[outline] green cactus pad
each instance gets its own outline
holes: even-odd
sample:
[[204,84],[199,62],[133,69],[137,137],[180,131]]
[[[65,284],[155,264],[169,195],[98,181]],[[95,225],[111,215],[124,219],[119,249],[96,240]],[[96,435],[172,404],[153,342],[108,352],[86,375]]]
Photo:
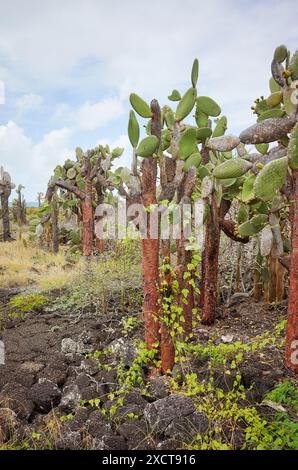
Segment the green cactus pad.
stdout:
[[149,157],[153,155],[158,146],[158,140],[156,136],[151,135],[151,136],[146,137],[142,140],[138,146],[136,151],[136,155],[137,155],[144,158]]
[[236,181],[236,178],[230,178],[226,179],[221,179],[220,181],[223,187],[228,188],[234,185]]
[[294,170],[298,170],[298,124],[296,124],[292,131],[288,148],[289,162],[290,167]]
[[283,100],[284,108],[287,114],[290,115],[295,112],[297,108],[296,101],[297,89],[293,88],[288,88],[284,90],[283,96]]
[[192,86],[195,88],[197,84],[199,71],[199,64],[198,59],[195,59],[193,63],[191,75]]
[[292,57],[289,65],[289,69],[291,73],[291,76],[292,80],[298,80],[298,50],[296,50]]
[[151,110],[148,104],[140,97],[137,94],[133,93],[130,96],[130,101],[131,105],[136,112],[141,116],[145,118],[151,118],[152,114]]
[[209,167],[203,166],[205,165],[200,165],[198,168],[197,173],[200,179],[202,180],[204,177],[209,176],[210,176],[210,172],[208,168]]
[[283,95],[281,91],[279,91],[272,93],[266,100],[267,104],[269,108],[273,108],[277,106],[281,103],[283,99]]
[[273,109],[272,109],[265,111],[261,114],[260,115],[257,120],[258,122],[271,118],[280,118],[284,116],[286,114],[284,110],[282,109],[275,108]]
[[274,93],[280,91],[280,85],[275,81],[273,77],[271,77],[269,81],[269,86],[271,93]]
[[164,129],[161,134],[161,150],[164,151],[169,148],[171,141],[171,132],[168,130],[170,129]]
[[272,200],[278,190],[282,187],[286,180],[287,174],[288,160],[287,156],[279,159],[274,160],[265,165],[264,167],[257,176],[254,185],[254,189],[256,197],[264,201]]
[[221,109],[217,103],[211,98],[206,96],[201,96],[197,98],[197,106],[200,110],[202,112],[209,116],[216,117],[221,113]]
[[221,152],[225,159],[229,159],[228,160],[232,158],[233,156],[233,155],[232,151],[227,151],[229,152]]
[[267,152],[269,148],[269,144],[256,144],[255,146],[256,150],[262,154],[263,155],[265,155]]
[[249,222],[245,222],[238,227],[238,231],[241,237],[247,237],[256,235],[258,232],[258,230],[248,221]]
[[197,129],[197,139],[201,141],[204,141],[211,136],[212,132],[211,128],[207,127],[202,127]]
[[178,90],[174,89],[171,94],[171,95],[168,96],[168,99],[171,101],[179,101],[181,100],[181,96]]
[[246,160],[239,158],[228,160],[214,168],[213,174],[214,177],[220,179],[237,178],[245,174],[252,166],[252,164]]
[[287,48],[285,45],[281,45],[276,48],[274,54],[274,60],[279,63],[282,63],[287,57],[287,52],[288,54]]
[[237,215],[237,221],[239,225],[240,225],[247,221],[248,220],[249,212],[248,208],[246,204],[240,204],[239,209]]
[[204,113],[196,106],[195,119],[198,127],[207,127],[209,119],[208,120],[208,115]]
[[167,126],[170,129],[172,129],[174,125],[175,121],[175,117],[173,112],[169,107],[168,109],[165,113],[165,118]]
[[136,118],[135,114],[133,110],[130,111],[128,126],[128,134],[131,145],[135,148],[137,147],[139,140],[140,131],[138,122]]
[[194,128],[189,128],[184,131],[184,132],[180,139],[179,144],[179,154],[180,158],[184,160],[197,151],[197,146],[196,144],[197,140],[197,136],[196,129]]
[[123,154],[124,150],[125,149],[121,147],[117,147],[113,149],[111,153],[113,158],[118,158]]
[[76,173],[77,175],[75,168],[71,168],[67,170],[67,178],[72,180],[73,179],[77,178],[76,177]]
[[225,133],[227,129],[227,120],[226,116],[222,116],[217,122],[213,132],[212,137],[219,137],[225,134]]
[[198,168],[201,162],[202,158],[200,153],[199,152],[195,152],[197,153],[194,153],[187,158],[184,164],[183,170],[186,172],[193,166],[197,168]]
[[67,159],[64,163],[64,165],[63,165],[65,169],[65,170],[69,170],[71,167],[72,169],[75,164],[75,162],[69,159]]
[[61,165],[59,165],[55,167],[54,172],[54,177],[55,179],[59,179],[63,177],[63,169]]
[[175,115],[178,122],[184,119],[190,113],[194,106],[196,100],[197,92],[195,88],[191,88],[187,90],[187,91],[181,99],[177,107]]
[[255,228],[260,230],[262,229],[264,225],[268,223],[268,215],[264,214],[258,214],[254,216],[253,216],[250,222]]

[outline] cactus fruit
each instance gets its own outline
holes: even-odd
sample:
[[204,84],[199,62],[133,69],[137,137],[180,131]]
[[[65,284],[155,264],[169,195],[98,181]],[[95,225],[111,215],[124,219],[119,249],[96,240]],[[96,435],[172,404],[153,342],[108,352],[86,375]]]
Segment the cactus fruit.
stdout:
[[252,166],[252,164],[246,160],[240,158],[228,160],[215,167],[213,174],[214,178],[222,179],[237,178],[245,174]]
[[277,108],[273,108],[265,111],[261,114],[259,116],[257,120],[258,123],[267,119],[274,118],[281,118],[285,115],[285,111],[282,109]]
[[292,80],[298,80],[298,50],[296,50],[294,54],[292,56],[289,66],[289,71],[291,72],[291,76]]
[[197,84],[199,71],[199,63],[197,58],[196,58],[193,63],[191,75],[191,79],[193,88],[195,88]]
[[273,160],[268,163],[264,167],[257,176],[254,185],[254,189],[256,197],[264,201],[272,200],[278,190],[282,187],[286,180],[287,174],[288,160],[287,156],[279,159]]
[[168,96],[168,99],[171,101],[179,101],[181,100],[181,96],[178,90],[174,89],[171,94],[171,95]]
[[187,91],[183,96],[180,101],[177,107],[175,115],[176,117],[176,121],[180,122],[182,120],[190,113],[194,106],[196,100],[197,92],[195,88],[191,88],[187,90]]
[[283,45],[276,47],[274,54],[274,61],[280,64],[281,63],[287,58],[287,52],[288,54],[287,47]]
[[273,234],[270,225],[266,225],[262,230],[260,238],[260,252],[263,257],[269,256],[270,253],[273,245]]
[[129,97],[131,105],[136,112],[142,117],[147,118],[151,118],[152,114],[152,112],[148,104],[140,97],[137,94],[133,93]]
[[257,151],[261,153],[263,155],[265,155],[267,152],[269,148],[269,144],[265,144],[267,143],[263,144],[256,144],[255,146]]
[[272,93],[266,100],[267,104],[269,108],[273,108],[277,106],[282,102],[283,96],[282,92],[280,91],[279,91]]
[[196,106],[195,118],[197,126],[200,127],[207,127],[209,119],[208,120],[208,115],[204,113]]
[[158,146],[158,140],[156,136],[152,135],[147,137],[146,137],[142,140],[138,146],[136,151],[136,155],[145,158],[153,155]]
[[298,170],[298,122],[293,129],[291,135],[289,144],[288,148],[289,162],[290,167],[294,170]]
[[180,158],[184,160],[192,154],[196,152],[197,150],[197,144],[196,146],[197,138],[197,132],[195,128],[189,128],[184,131],[184,132],[179,142],[179,152]]
[[225,134],[225,133],[227,129],[227,120],[226,116],[222,116],[217,122],[213,132],[212,137],[219,137]]
[[221,113],[221,109],[217,103],[212,99],[210,97],[204,96],[199,96],[197,99],[197,107],[204,113],[209,116],[216,117]]
[[128,126],[128,134],[131,145],[135,148],[137,147],[139,140],[140,131],[138,122],[136,118],[135,114],[133,110],[130,111]]
[[275,81],[273,77],[271,77],[269,81],[269,86],[271,93],[274,93],[280,91],[280,87],[278,83]]
[[204,141],[211,136],[212,132],[212,129],[209,127],[202,127],[197,129],[197,139],[201,141]]
[[232,150],[238,146],[240,142],[239,138],[235,136],[231,136],[225,135],[226,136],[216,137],[212,138],[208,141],[207,146],[210,150],[222,152],[227,152]]
[[195,152],[197,153],[194,153],[187,158],[184,164],[183,170],[186,172],[188,172],[188,171],[192,166],[199,167],[200,164],[202,159],[201,155],[199,152]]
[[264,166],[265,165],[261,162],[257,162],[255,166],[257,170],[262,170]]

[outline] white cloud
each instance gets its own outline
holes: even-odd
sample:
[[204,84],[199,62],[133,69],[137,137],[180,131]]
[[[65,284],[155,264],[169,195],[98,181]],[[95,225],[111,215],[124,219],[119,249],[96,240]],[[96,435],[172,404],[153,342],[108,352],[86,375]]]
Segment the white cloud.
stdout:
[[1,165],[11,173],[12,179],[15,184],[23,184],[25,187],[25,194],[28,200],[32,199],[38,191],[45,190],[48,181],[54,167],[58,164],[63,162],[67,156],[72,156],[70,141],[72,131],[66,128],[52,131],[46,134],[40,142],[36,144],[27,136],[22,128],[12,121],[9,121],[6,125],[0,126],[0,145]]
[[88,101],[77,107],[71,106],[65,103],[58,104],[55,114],[55,118],[62,122],[67,122],[74,128],[85,131],[93,131],[121,117],[125,111],[123,104],[118,98],[106,98],[94,103]]
[[20,113],[23,113],[29,111],[35,110],[41,107],[44,101],[42,96],[36,94],[30,93],[31,94],[26,94],[17,99],[15,105],[17,109]]
[[101,101],[94,103],[87,102],[76,110],[73,115],[75,123],[80,129],[85,130],[94,130],[111,121],[120,117],[124,112],[124,108],[122,104],[118,99],[110,98],[106,98]]

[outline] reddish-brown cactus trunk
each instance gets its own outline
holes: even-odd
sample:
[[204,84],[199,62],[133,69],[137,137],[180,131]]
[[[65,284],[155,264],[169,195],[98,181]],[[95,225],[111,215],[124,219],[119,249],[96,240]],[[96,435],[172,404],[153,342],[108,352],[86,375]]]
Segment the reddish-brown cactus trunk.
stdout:
[[284,283],[285,275],[285,269],[279,261],[279,256],[275,242],[270,254],[269,261],[269,280],[266,286],[264,293],[264,301],[269,303],[276,302],[281,302],[284,298],[285,287]]
[[[175,358],[175,349],[172,337],[171,337],[169,329],[165,322],[161,319],[161,325],[160,329],[161,333],[160,345],[161,355],[161,365],[162,373],[164,374],[173,369]],[[172,294],[172,275],[170,269],[161,273],[161,281],[162,297],[170,297]],[[161,253],[163,264],[170,264],[171,260],[170,245],[170,240],[161,240]],[[164,286],[163,281],[166,281]]]
[[81,200],[81,205],[83,224],[83,229],[82,250],[83,256],[88,257],[92,255],[93,249],[93,241],[94,235],[93,218],[92,195],[92,182],[87,180],[85,190],[85,197]]
[[[159,288],[158,284],[159,278],[159,227],[157,227],[157,238],[152,237],[150,230],[158,221],[152,212],[147,211],[147,230],[146,237],[142,239],[142,258],[143,280],[144,299],[143,304],[143,312],[145,327],[145,338],[148,349],[154,348],[155,343],[160,341],[160,324],[158,316],[158,308]],[[153,205],[157,204],[156,191],[157,169],[157,159],[152,156],[144,159],[142,163],[141,186],[141,197],[143,206],[147,208]],[[152,116],[151,133],[160,140],[161,125],[160,108],[157,100],[152,100],[151,105]]]
[[294,170],[293,175],[294,183],[295,187],[294,192],[294,203],[292,219],[292,228],[291,251],[290,278],[288,305],[288,320],[286,342],[286,364],[294,373],[298,374],[298,170]]
[[215,316],[217,301],[218,271],[218,264],[220,240],[220,230],[219,210],[216,204],[216,201],[213,195],[210,209],[210,213],[205,228],[205,240],[203,256],[203,278],[202,276],[203,289],[201,302],[202,308],[202,324],[211,324],[215,321]]

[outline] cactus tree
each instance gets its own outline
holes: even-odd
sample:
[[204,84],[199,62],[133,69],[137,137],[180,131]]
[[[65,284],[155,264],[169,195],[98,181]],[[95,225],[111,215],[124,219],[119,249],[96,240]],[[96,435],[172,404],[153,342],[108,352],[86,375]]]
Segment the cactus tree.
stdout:
[[11,191],[15,186],[11,181],[11,178],[8,172],[4,171],[3,166],[0,169],[0,194],[2,214],[3,230],[3,241],[7,241],[11,240],[10,226],[9,213],[9,206],[8,202]]

